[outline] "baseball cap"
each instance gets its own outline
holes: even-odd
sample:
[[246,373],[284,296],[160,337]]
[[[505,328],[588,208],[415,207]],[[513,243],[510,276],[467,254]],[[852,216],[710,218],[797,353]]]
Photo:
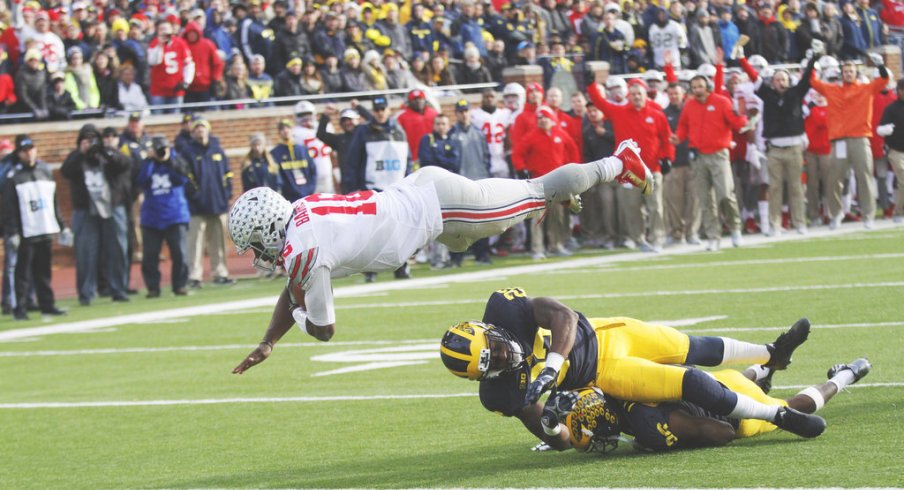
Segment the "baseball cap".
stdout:
[[208,128],[206,129],[211,129],[211,125],[210,124],[207,120],[200,116],[192,118],[191,128],[193,129],[199,126],[204,126]]
[[411,101],[418,99],[426,99],[426,95],[423,90],[419,89],[415,89],[411,91],[410,91],[408,95],[408,100]]
[[526,92],[530,92],[537,91],[541,93],[541,94],[544,93],[544,89],[543,89],[542,85],[536,82],[534,82],[526,85]]
[[277,127],[279,128],[286,127],[292,128],[294,126],[294,122],[289,119],[285,118],[287,119],[282,119],[278,121]]
[[468,101],[464,99],[463,99],[456,101],[455,108],[456,112],[465,112],[469,110],[470,109],[470,105]]
[[[184,113],[182,116],[181,121],[183,124],[192,122],[194,118],[193,114],[189,113]],[[130,116],[130,120],[132,118],[131,114]]]
[[517,51],[519,51],[535,46],[529,41],[521,41],[517,46]]
[[384,96],[375,96],[372,100],[372,104],[373,110],[379,110],[386,109],[388,105],[387,100]]
[[48,12],[44,10],[41,10],[37,12],[36,16],[36,20],[48,20],[49,22],[49,16]]
[[107,137],[118,136],[117,130],[112,127],[105,127],[102,132],[102,137],[105,138]]
[[16,135],[15,141],[15,145],[16,151],[26,150],[31,148],[35,146],[33,140],[28,135],[24,134]]
[[25,60],[28,61],[34,59],[41,60],[42,56],[39,50],[32,48],[34,49],[28,49],[25,54]]
[[353,109],[344,109],[340,114],[339,119],[355,119],[359,118],[359,115],[357,111]]
[[648,81],[654,81],[663,82],[664,78],[662,72],[655,70],[648,70],[645,74],[644,78]]
[[[128,120],[133,122],[142,120],[144,113],[144,111],[133,111],[129,113],[129,114]],[[186,122],[190,121],[190,115],[187,114],[183,116],[183,121]],[[185,120],[186,116],[188,116],[188,121]]]
[[641,86],[645,91],[648,90],[648,87],[644,80],[640,78],[632,78],[627,82],[627,86],[630,87],[636,85]]
[[536,112],[537,117],[546,117],[555,121],[557,121],[557,117],[554,110],[550,106],[544,105],[538,108]]
[[0,151],[11,152],[14,148],[13,144],[7,139],[3,139],[1,140],[0,141]]

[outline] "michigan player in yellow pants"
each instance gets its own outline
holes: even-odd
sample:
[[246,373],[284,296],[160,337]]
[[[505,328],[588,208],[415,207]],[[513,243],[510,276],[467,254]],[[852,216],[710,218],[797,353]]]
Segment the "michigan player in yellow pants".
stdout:
[[[753,419],[733,419],[712,414],[698,406],[684,402],[672,402],[652,404],[620,400],[607,395],[597,388],[589,387],[575,392],[557,392],[546,404],[559,412],[555,414],[569,430],[572,446],[579,451],[607,452],[615,449],[622,433],[635,437],[632,442],[637,449],[652,451],[663,451],[686,448],[724,445],[737,438],[747,438],[774,431],[778,427],[766,421]],[[843,388],[860,380],[869,373],[871,366],[867,359],[861,358],[847,364],[838,364],[829,369],[827,382],[809,387],[787,399],[778,399],[768,395],[769,386],[761,386],[763,377],[771,371],[755,364],[741,373],[731,368],[710,373],[713,378],[728,389],[748,396],[767,405],[790,407],[805,413],[813,413],[819,410]],[[541,445],[534,449],[540,450],[547,449]]]
[[539,401],[541,394],[554,386],[567,391],[594,385],[618,399],[646,402],[690,402],[715,414],[732,418],[765,420],[803,437],[816,437],[824,431],[825,420],[788,408],[765,404],[746,395],[729,390],[703,371],[674,366],[678,364],[713,366],[731,363],[761,364],[772,369],[786,369],[795,348],[805,341],[809,332],[809,323],[804,318],[771,344],[754,344],[721,337],[688,336],[671,328],[649,324],[629,318],[589,319],[552,298],[529,298],[521,288],[511,288],[494,292],[489,299],[481,322],[471,321],[453,325],[441,340],[441,358],[447,369],[457,376],[480,381],[480,399],[485,408],[503,415],[518,417],[528,430],[555,449],[570,448],[568,431],[554,415],[550,416]]

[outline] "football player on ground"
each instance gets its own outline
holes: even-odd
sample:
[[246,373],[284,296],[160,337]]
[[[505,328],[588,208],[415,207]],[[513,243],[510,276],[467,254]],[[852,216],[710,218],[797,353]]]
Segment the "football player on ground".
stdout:
[[[437,167],[422,168],[381,192],[361,191],[349,195],[315,194],[291,203],[269,188],[253,188],[239,197],[229,214],[229,231],[239,253],[253,250],[255,267],[269,271],[283,265],[289,275],[288,285],[278,299],[268,328],[260,345],[232,371],[239,375],[268,357],[277,341],[297,322],[307,333],[322,341],[330,340],[336,330],[331,279],[359,272],[378,272],[398,269],[420,248],[435,240],[444,244],[453,252],[464,252],[475,240],[499,234],[514,224],[544,214],[547,205],[567,204],[574,213],[580,210],[579,194],[600,182],[616,181],[638,187],[646,194],[652,193],[653,177],[641,159],[635,143],[627,139],[612,156],[583,164],[567,164],[537,179],[519,180],[493,178],[474,181]],[[400,162],[378,159],[376,171],[392,171]]]
[[690,402],[714,414],[731,418],[764,420],[803,437],[816,437],[825,430],[825,422],[822,418],[782,406],[768,405],[745,394],[730,390],[701,370],[676,366],[676,364],[714,366],[731,363],[756,363],[772,369],[785,369],[790,362],[793,351],[806,340],[811,325],[805,318],[800,320],[772,344],[754,344],[721,337],[689,336],[671,328],[648,324],[629,318],[588,318],[552,298],[529,298],[522,289],[512,288],[494,292],[487,303],[482,322],[470,321],[452,326],[442,338],[440,351],[443,364],[456,376],[480,381],[480,399],[485,409],[520,419],[527,429],[554,449],[561,450],[571,447],[569,431],[539,400],[542,393],[553,388],[573,390],[592,385],[619,399],[643,402]]
[[[591,387],[577,391],[561,391],[550,397],[544,407],[550,420],[560,420],[569,431],[572,447],[580,451],[608,452],[615,449],[622,433],[634,436],[632,443],[638,449],[648,451],[662,451],[698,447],[722,446],[737,438],[746,438],[774,431],[778,427],[763,420],[729,418],[714,414],[688,402],[652,404],[622,401],[606,395],[599,388]],[[867,359],[861,358],[847,364],[837,364],[828,370],[828,382],[809,387],[789,398],[777,399],[767,395],[772,383],[763,384],[764,375],[773,371],[760,365],[754,365],[742,372],[728,369],[711,373],[715,379],[732,391],[745,394],[768,405],[789,407],[804,413],[814,413],[820,409],[842,389],[860,380],[870,372],[871,365]],[[541,443],[535,450],[543,450],[549,447]]]

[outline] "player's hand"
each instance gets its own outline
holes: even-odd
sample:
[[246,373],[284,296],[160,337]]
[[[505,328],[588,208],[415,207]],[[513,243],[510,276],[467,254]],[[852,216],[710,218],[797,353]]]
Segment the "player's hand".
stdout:
[[549,410],[553,412],[562,421],[573,409],[579,398],[578,393],[574,391],[558,391],[549,397],[546,402],[544,407],[544,411]]
[[331,103],[327,103],[324,107],[323,109],[323,113],[328,115],[331,116],[337,113],[338,112],[336,107],[335,104]]
[[554,387],[558,374],[556,370],[546,366],[539,374],[535,380],[530,383],[526,392],[525,399],[526,403],[531,405],[537,402],[542,394]]
[[268,343],[262,341],[255,350],[250,353],[240,364],[233,369],[232,374],[242,374],[249,369],[267,359],[272,352],[272,346]]
[[870,60],[874,66],[879,67],[884,65],[884,60],[882,56],[880,54],[876,53],[868,53],[868,56]]

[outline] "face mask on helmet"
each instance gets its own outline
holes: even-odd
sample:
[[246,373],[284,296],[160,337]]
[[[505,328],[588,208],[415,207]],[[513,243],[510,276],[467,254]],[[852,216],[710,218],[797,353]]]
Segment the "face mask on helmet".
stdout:
[[565,424],[570,430],[570,439],[573,447],[579,451],[608,453],[617,448],[620,435],[620,428],[617,414],[607,403],[604,395],[599,389],[592,387],[579,390],[579,398],[565,420]]
[[517,369],[524,362],[524,354],[521,345],[507,332],[482,323],[473,321],[456,324],[446,332],[441,342],[441,358],[445,366],[455,375],[473,380],[492,379],[507,371]]
[[279,194],[267,187],[251,189],[238,198],[230,212],[228,224],[230,235],[240,255],[251,249],[255,256],[253,265],[260,270],[271,272],[282,263],[282,250],[285,244],[286,229],[292,214],[292,205]]

